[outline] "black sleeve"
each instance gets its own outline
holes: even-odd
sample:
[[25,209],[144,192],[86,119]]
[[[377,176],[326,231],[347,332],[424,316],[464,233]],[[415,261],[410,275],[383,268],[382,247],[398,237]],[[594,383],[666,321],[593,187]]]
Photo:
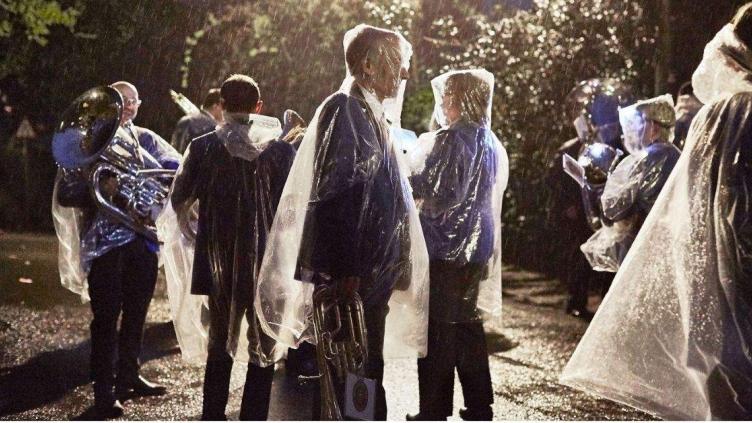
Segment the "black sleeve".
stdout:
[[171,144],[180,154],[184,153],[189,140],[189,126],[190,122],[187,116],[183,116],[178,122],[171,136]]
[[291,144],[283,141],[276,141],[262,153],[258,160],[258,178],[256,184],[259,189],[263,190],[265,199],[264,203],[270,205],[269,211],[272,218],[277,209],[286,181],[295,158],[296,150]]
[[378,143],[374,130],[356,100],[340,96],[323,109],[318,125],[317,144],[317,154],[314,160],[314,177],[311,200],[305,222],[299,260],[299,264],[317,273],[326,273],[336,279],[352,276],[362,276],[359,247],[362,229],[360,225],[361,213],[364,203],[364,193],[367,181],[373,171],[371,157],[376,153],[372,150]]
[[186,205],[192,204],[201,194],[201,181],[203,173],[201,169],[204,156],[207,154],[207,144],[203,138],[197,140],[189,145],[187,154],[175,178],[172,189],[171,200],[173,208],[177,210]]

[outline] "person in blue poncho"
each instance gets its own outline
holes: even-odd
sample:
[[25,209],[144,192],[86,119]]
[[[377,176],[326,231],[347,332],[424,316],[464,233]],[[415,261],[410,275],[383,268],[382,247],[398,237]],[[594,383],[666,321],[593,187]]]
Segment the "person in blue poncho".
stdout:
[[465,407],[460,414],[464,420],[492,420],[493,396],[483,324],[483,318],[499,316],[501,304],[501,204],[508,177],[507,153],[490,128],[493,76],[485,70],[453,71],[432,80],[435,95],[437,121],[441,126],[440,130],[422,135],[418,142],[428,151],[423,168],[410,178],[430,259],[430,297],[427,357],[418,359],[420,410],[419,415],[407,416],[411,420],[444,420],[452,414],[454,372],[456,367],[463,389]]

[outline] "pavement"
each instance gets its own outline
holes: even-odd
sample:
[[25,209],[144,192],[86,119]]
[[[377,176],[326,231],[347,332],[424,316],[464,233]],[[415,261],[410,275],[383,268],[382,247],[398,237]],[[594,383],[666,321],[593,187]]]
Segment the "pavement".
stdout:
[[[5,234],[0,237],[0,420],[61,420],[90,418],[93,395],[88,374],[90,308],[76,296],[60,286],[57,271],[55,238],[47,235]],[[563,312],[564,291],[558,281],[521,269],[505,267],[502,319],[486,324],[495,403],[494,420],[650,420],[654,417],[625,406],[580,392],[558,384],[557,378],[587,326],[585,322]],[[169,393],[162,397],[140,398],[126,401],[123,420],[197,420],[200,416],[204,364],[182,361],[170,318],[164,281],[160,279],[149,313],[144,338],[142,374],[169,387]],[[418,412],[417,365],[414,360],[392,360],[386,362],[385,381],[390,420],[404,420],[405,414]],[[310,387],[287,375],[283,364],[279,364],[275,373],[270,412],[270,420],[310,420]],[[235,365],[227,417],[237,419],[244,374],[243,365]],[[457,420],[462,401],[461,388],[456,383],[453,420]]]

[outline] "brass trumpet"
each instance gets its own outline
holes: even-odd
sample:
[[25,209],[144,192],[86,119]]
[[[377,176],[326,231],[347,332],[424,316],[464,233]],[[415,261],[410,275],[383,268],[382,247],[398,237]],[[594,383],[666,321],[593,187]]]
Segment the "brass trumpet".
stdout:
[[[367,334],[364,318],[362,302],[356,292],[351,300],[337,297],[335,286],[320,285],[316,289],[313,296],[314,313],[313,326],[316,343],[316,350],[319,372],[321,399],[321,420],[342,420],[343,416],[334,389],[334,377],[343,384],[348,372],[363,376],[368,357]],[[334,368],[334,375],[330,369]]]

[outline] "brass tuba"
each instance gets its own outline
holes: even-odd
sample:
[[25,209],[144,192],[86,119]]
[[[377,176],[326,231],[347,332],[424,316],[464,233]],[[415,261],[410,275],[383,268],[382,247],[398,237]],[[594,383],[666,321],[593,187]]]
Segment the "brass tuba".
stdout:
[[313,319],[313,324],[316,346],[317,362],[320,374],[321,409],[320,420],[343,420],[342,410],[337,401],[334,385],[334,377],[340,383],[344,383],[347,373],[352,373],[363,376],[368,356],[366,330],[362,302],[356,292],[351,299],[338,298],[335,286],[319,285],[314,292],[313,299],[314,312]]
[[[80,96],[67,108],[53,137],[52,144],[53,155],[57,163],[64,169],[81,169],[88,174],[90,190],[98,207],[109,217],[153,241],[158,241],[154,222],[165,203],[175,171],[162,168],[150,155],[141,149],[138,141],[120,127],[120,119],[123,109],[123,100],[118,91],[110,87],[96,87],[87,91]],[[111,197],[102,192],[102,179],[106,176],[114,177],[117,182],[117,190]]]

